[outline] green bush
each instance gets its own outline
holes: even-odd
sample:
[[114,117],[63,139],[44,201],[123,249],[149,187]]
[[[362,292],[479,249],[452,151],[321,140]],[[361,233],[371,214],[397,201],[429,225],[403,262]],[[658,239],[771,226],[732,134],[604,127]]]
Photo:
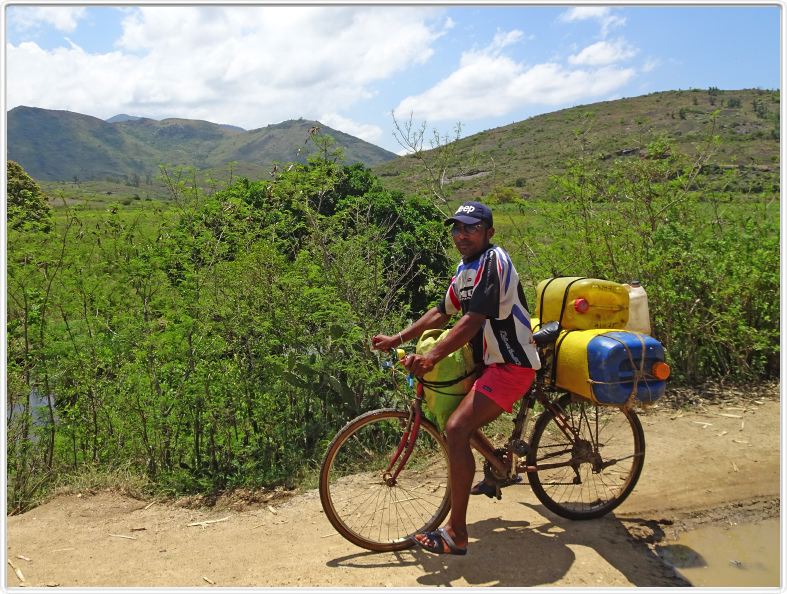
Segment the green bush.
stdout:
[[13,229],[23,229],[48,233],[52,227],[52,219],[51,210],[44,195],[39,186],[25,171],[19,164],[13,161],[7,161],[7,222],[9,227]]
[[[61,211],[52,239],[23,226],[9,232],[8,384],[8,497],[11,511],[25,510],[59,475],[118,464],[148,478],[153,489],[206,492],[237,486],[290,485],[303,469],[319,460],[324,444],[346,420],[362,411],[397,401],[368,344],[373,333],[401,328],[410,312],[419,313],[441,295],[449,275],[448,241],[440,212],[427,200],[385,190],[366,167],[340,165],[330,159],[294,166],[273,181],[240,180],[209,197],[179,183],[171,186],[176,205],[168,210],[146,208],[132,211],[113,206],[103,212]],[[30,394],[50,395],[51,407],[31,405]]]
[[773,375],[779,349],[779,240],[778,215],[735,203],[722,210],[719,200],[703,201],[706,178],[698,176],[703,160],[678,153],[662,139],[649,145],[646,159],[616,161],[611,168],[602,168],[600,162],[581,160],[573,162],[565,175],[554,178],[553,190],[561,199],[556,210],[544,212],[555,232],[540,254],[542,276],[554,274],[592,276],[623,282],[637,278],[648,291],[654,335],[664,343],[676,382],[701,383],[711,378],[756,379]]

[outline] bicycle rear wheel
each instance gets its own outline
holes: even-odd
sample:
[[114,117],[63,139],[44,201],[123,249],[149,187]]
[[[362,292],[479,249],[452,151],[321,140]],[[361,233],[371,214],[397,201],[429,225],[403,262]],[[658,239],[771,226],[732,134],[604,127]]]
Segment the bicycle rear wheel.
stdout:
[[394,480],[383,476],[397,450],[409,416],[407,412],[391,409],[382,409],[363,414],[350,422],[337,434],[329,446],[321,468],[319,488],[322,505],[327,518],[340,534],[358,546],[375,551],[393,551],[412,547],[412,534],[433,530],[440,525],[450,509],[448,457],[445,443],[440,433],[432,423],[423,418],[414,449],[406,465]]
[[[609,406],[597,406],[590,401],[567,393],[555,403],[561,412],[557,419],[551,409],[546,409],[536,421],[526,464],[537,469],[528,473],[528,479],[537,498],[551,511],[561,516],[574,520],[598,518],[611,511],[625,500],[634,488],[644,465],[645,443],[643,430],[635,411]],[[566,432],[559,426],[565,423]]]

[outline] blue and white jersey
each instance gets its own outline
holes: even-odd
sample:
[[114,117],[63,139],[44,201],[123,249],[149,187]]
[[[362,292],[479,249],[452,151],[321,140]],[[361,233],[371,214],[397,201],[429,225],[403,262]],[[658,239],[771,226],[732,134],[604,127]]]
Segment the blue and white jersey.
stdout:
[[437,307],[444,313],[450,315],[472,312],[486,316],[486,320],[482,330],[470,341],[476,361],[487,365],[495,363],[510,363],[539,370],[541,366],[535,345],[532,341],[530,317],[518,274],[507,252],[499,246],[490,245],[488,249],[473,260],[460,263],[443,300]]

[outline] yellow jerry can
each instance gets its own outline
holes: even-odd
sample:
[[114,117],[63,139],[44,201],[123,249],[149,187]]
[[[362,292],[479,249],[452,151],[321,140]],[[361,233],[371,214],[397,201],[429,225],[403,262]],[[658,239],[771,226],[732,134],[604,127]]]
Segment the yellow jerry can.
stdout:
[[629,317],[629,291],[625,285],[606,280],[581,277],[554,277],[540,282],[536,289],[536,315],[542,323],[559,320],[562,328],[569,330],[608,329],[625,328]]

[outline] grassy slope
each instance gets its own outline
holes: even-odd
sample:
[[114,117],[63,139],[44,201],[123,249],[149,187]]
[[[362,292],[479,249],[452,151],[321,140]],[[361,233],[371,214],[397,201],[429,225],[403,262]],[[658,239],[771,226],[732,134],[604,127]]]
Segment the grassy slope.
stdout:
[[[495,186],[514,187],[523,197],[546,198],[549,177],[562,172],[567,162],[583,153],[614,158],[628,150],[633,157],[658,135],[666,135],[683,151],[693,155],[713,130],[725,142],[711,162],[723,167],[741,166],[741,194],[749,187],[771,190],[774,183],[778,186],[779,164],[779,92],[755,90],[721,91],[713,95],[707,89],[656,93],[640,97],[604,102],[562,110],[473,135],[457,141],[455,158],[447,172],[449,179],[454,178],[447,187],[453,199],[459,200],[487,195]],[[423,186],[424,177],[418,160],[410,156],[375,166],[374,170],[388,187],[409,191]],[[761,118],[752,106],[756,100],[764,107],[768,114]],[[730,99],[740,100],[740,107],[729,108]],[[714,130],[711,116],[718,110]]]

